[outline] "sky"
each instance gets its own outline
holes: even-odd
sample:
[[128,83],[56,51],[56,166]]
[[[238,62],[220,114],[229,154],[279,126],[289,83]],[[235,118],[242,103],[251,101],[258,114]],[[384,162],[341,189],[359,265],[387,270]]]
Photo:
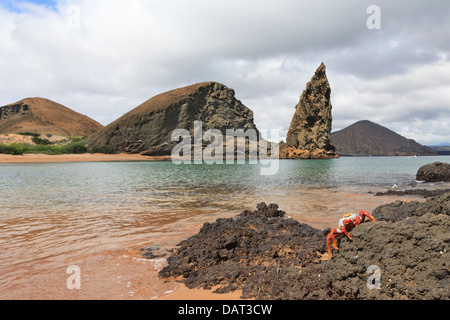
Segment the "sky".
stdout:
[[[321,62],[326,65],[332,100],[333,131],[340,130],[360,120],[373,121],[422,144],[435,145],[450,141],[450,0],[369,0],[316,0],[229,0],[225,1],[209,0],[0,0],[0,106],[12,103],[27,97],[43,97],[65,105],[106,125],[150,98],[162,92],[204,81],[217,81],[235,90],[236,97],[254,112],[256,126],[260,129],[279,129],[281,138],[285,137],[301,93]],[[375,4],[380,11],[370,10]]]

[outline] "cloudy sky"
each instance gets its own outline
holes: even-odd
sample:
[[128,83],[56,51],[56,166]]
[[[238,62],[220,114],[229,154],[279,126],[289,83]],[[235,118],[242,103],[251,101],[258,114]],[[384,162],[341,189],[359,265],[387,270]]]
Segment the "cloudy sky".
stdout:
[[[450,0],[370,0],[316,0],[223,0],[0,0],[0,106],[29,97],[45,97],[89,116],[105,125],[158,93],[203,81],[218,81],[235,90],[237,98],[254,111],[256,125],[261,129],[280,129],[282,138],[286,133],[301,93],[321,62],[325,63],[332,92],[333,116],[333,132],[360,120],[371,120],[427,146],[450,141]],[[379,19],[367,8],[376,4],[380,9]],[[367,28],[370,24],[379,23],[380,29]]]

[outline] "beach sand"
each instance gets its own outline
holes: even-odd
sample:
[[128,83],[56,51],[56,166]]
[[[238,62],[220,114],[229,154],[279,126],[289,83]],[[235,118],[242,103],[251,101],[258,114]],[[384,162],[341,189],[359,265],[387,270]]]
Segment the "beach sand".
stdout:
[[242,291],[237,291],[224,294],[218,294],[214,293],[215,288],[210,290],[200,289],[190,289],[186,286],[184,284],[180,284],[175,291],[168,293],[157,298],[156,300],[180,301],[189,300],[212,300],[216,301],[223,300],[244,300],[239,297],[242,295]]
[[127,154],[123,153],[119,154],[91,154],[87,153],[85,154],[69,154],[57,155],[35,154],[13,155],[0,154],[0,163],[6,163],[10,164],[17,163],[53,163],[76,162],[113,162],[136,161],[170,161],[172,157],[168,156],[151,157],[138,154]]

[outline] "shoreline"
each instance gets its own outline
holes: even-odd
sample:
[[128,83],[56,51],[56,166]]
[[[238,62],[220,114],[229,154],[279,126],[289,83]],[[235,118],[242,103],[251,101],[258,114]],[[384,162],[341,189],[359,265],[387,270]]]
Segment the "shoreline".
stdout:
[[171,156],[146,156],[139,154],[128,154],[124,153],[118,154],[91,154],[87,153],[85,154],[66,154],[58,155],[36,154],[12,155],[4,154],[0,154],[0,164],[11,164],[34,163],[58,163],[81,162],[128,162],[151,161],[171,161]]
[[[250,208],[260,200],[277,203],[287,212],[288,216],[300,222],[322,230],[331,227],[336,227],[340,216],[344,213],[362,209],[372,212],[378,206],[391,203],[399,200],[407,202],[414,201],[425,202],[423,195],[407,194],[388,194],[381,196],[375,196],[375,192],[367,192],[371,187],[357,187],[341,186],[331,188],[309,189],[293,191],[289,193],[274,193],[267,191],[260,193],[240,195],[238,199],[240,209],[229,209],[228,205],[220,210],[197,210],[198,214],[188,216],[186,219],[172,221],[171,228],[160,230],[160,226],[155,229],[155,234],[149,233],[142,235],[148,220],[135,219],[147,215],[148,206],[129,220],[137,225],[127,223],[117,231],[130,233],[120,240],[113,238],[92,238],[92,245],[86,244],[84,248],[92,248],[74,256],[72,249],[78,250],[77,246],[69,247],[62,255],[57,257],[59,265],[79,265],[83,273],[83,288],[81,292],[67,291],[65,287],[61,289],[60,284],[66,282],[68,276],[65,269],[59,268],[56,279],[54,271],[50,274],[45,264],[46,258],[41,262],[30,261],[30,266],[25,270],[22,266],[6,270],[11,274],[20,274],[20,280],[8,280],[8,298],[76,299],[169,300],[241,300],[241,290],[225,294],[212,293],[215,290],[189,289],[185,284],[160,278],[157,271],[164,265],[162,259],[150,260],[143,259],[141,251],[143,244],[168,249],[175,247],[177,243],[197,234],[205,222],[211,223],[220,218],[232,218],[243,209]],[[138,154],[108,154],[55,155],[29,154],[18,156],[0,154],[0,163],[19,164],[73,162],[170,161],[170,157],[151,157]],[[42,248],[38,246],[21,246],[20,249],[11,248],[11,257],[24,257]],[[421,186],[427,188],[450,187],[446,183]],[[59,223],[54,216],[64,218],[65,214],[57,215],[51,214],[51,223]],[[47,289],[43,290],[39,285],[46,282]],[[54,245],[44,240],[43,245]],[[69,240],[73,241],[76,237],[69,235]],[[100,228],[105,223],[101,221]],[[65,222],[60,222],[63,227]],[[61,238],[66,243],[71,243]]]
[[[158,300],[169,300],[176,301],[189,300],[193,301],[210,300],[228,300],[241,301],[248,300],[241,297],[242,293],[242,289],[223,294],[214,292],[220,285],[209,290],[203,289],[198,287],[194,288],[190,288],[182,282],[178,282],[175,278],[164,278],[158,275],[157,277],[159,281],[166,281],[169,283],[176,284],[176,288],[172,291],[166,292],[155,299]],[[376,207],[397,201],[412,202],[424,202],[427,200],[423,197],[418,195],[387,195],[383,197],[376,197],[372,194],[361,194],[350,192],[339,192],[337,197],[341,200],[348,200],[352,202],[357,203],[372,212]],[[315,218],[307,216],[296,215],[290,208],[287,213],[287,218],[292,218],[301,223],[305,223],[312,226],[317,229],[324,230],[329,227],[333,227],[337,221],[337,217],[325,217]],[[326,252],[322,259],[330,258]],[[194,232],[192,236],[199,234]],[[184,241],[190,237],[185,237]],[[215,223],[212,219],[211,223]]]
[[[83,290],[79,292],[72,292],[68,290],[62,290],[54,283],[65,283],[67,275],[64,269],[57,273],[58,277],[54,280],[54,273],[51,277],[46,273],[39,275],[34,275],[30,278],[26,276],[11,288],[8,298],[36,298],[35,294],[29,290],[29,283],[35,283],[37,288],[41,282],[48,281],[49,290],[45,292],[39,291],[40,297],[46,299],[66,299],[70,300],[87,299],[154,300],[167,300],[178,301],[189,300],[193,301],[220,300],[240,301],[242,292],[239,290],[224,294],[214,293],[215,288],[208,290],[197,288],[190,289],[183,283],[177,282],[175,278],[169,279],[161,278],[158,273],[163,264],[160,258],[147,260],[143,258],[141,250],[142,242],[135,239],[131,243],[125,244],[125,248],[109,248],[96,253],[84,254],[75,260],[64,258],[62,263],[79,265],[83,272]],[[379,205],[398,200],[412,201],[416,200],[425,201],[425,199],[412,196],[395,196],[377,197],[367,194],[363,195],[359,194],[339,192],[331,197],[334,201],[349,201],[355,205],[367,207],[370,211]],[[166,249],[177,247],[176,244],[198,233],[204,222],[213,223],[217,218],[234,217],[237,212],[218,216],[207,217],[191,222],[180,235],[176,235],[175,238],[153,239],[144,246],[161,246]],[[300,215],[293,212],[293,208],[288,206],[287,210],[291,217],[302,223],[313,225],[318,228],[334,226],[337,221],[338,213],[334,215],[317,217]],[[24,293],[23,286],[28,288]],[[99,282],[101,290],[99,291]]]
[[252,299],[241,299],[242,290],[237,290],[232,292],[220,294],[218,293],[214,293],[214,290],[220,286],[208,290],[200,288],[189,288],[183,283],[179,283],[179,285],[173,290],[166,292],[153,300],[160,301],[221,301],[226,300],[230,301],[247,300],[254,300]]

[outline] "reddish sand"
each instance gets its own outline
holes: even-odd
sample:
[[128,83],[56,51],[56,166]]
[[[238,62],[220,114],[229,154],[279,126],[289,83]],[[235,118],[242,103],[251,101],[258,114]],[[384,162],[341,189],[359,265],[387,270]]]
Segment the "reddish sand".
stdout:
[[35,154],[13,155],[0,154],[0,163],[41,163],[64,162],[112,162],[135,161],[169,161],[171,160],[170,156],[164,157],[151,157],[138,154],[73,154],[55,155]]
[[190,289],[186,286],[184,284],[180,284],[178,288],[174,291],[161,296],[155,300],[169,300],[173,301],[186,300],[243,300],[239,297],[242,295],[242,291],[237,291],[229,293],[223,294],[217,294],[213,293],[214,289],[210,290],[198,289]]

